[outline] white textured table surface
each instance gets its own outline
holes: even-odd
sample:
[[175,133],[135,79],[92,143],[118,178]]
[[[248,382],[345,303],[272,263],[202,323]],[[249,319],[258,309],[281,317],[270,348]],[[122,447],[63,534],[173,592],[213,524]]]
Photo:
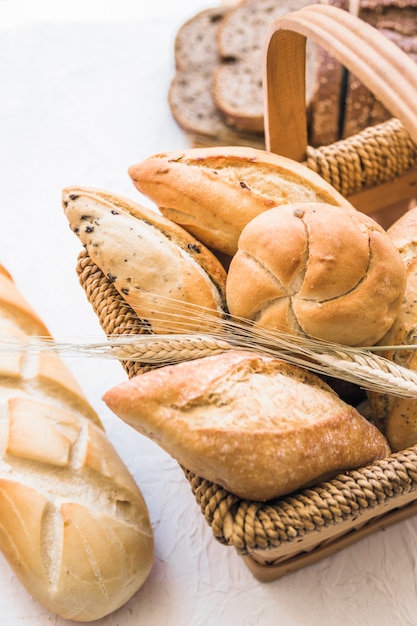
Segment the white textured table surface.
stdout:
[[[166,94],[173,71],[173,43],[176,31],[185,19],[213,3],[196,0],[93,0],[74,1],[0,0],[0,170],[1,186],[0,261],[9,269],[23,295],[36,309],[56,338],[103,334],[79,284],[74,268],[80,245],[68,226],[59,202],[62,188],[71,184],[100,187],[148,204],[135,190],[127,174],[128,166],[158,151],[185,147],[189,144],[170,116]],[[121,423],[107,410],[101,400],[103,392],[127,377],[118,363],[65,357],[69,365],[106,426],[108,434],[135,477],[146,499],[155,533],[156,553],[152,573],[142,589],[118,612],[94,623],[101,626],[270,626],[358,625],[362,626],[417,625],[417,518],[402,522],[304,570],[269,584],[256,582],[234,550],[218,545],[202,516],[180,468],[163,451]],[[36,626],[71,624],[51,614],[33,600],[17,581],[5,560],[0,556],[0,625],[26,624]]]

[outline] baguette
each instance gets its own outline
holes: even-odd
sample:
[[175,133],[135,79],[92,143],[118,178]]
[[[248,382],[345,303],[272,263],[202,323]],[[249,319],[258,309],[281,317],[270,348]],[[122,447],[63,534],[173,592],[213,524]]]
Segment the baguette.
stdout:
[[351,207],[350,203],[316,173],[296,161],[256,148],[230,146],[223,147],[198,148],[155,154],[129,168],[129,174],[138,190],[153,201],[167,218],[180,225],[210,248],[230,256],[235,255],[239,236],[245,225],[258,214],[275,206],[294,202],[313,201]]
[[[398,249],[405,265],[407,278],[405,294],[398,314],[392,326],[385,336],[380,340],[379,345],[393,346],[413,344],[417,344],[417,208],[412,208],[396,221],[387,231],[389,236]],[[368,395],[373,419],[379,428],[386,436],[393,450],[398,451],[417,444],[417,405],[415,400],[384,395],[369,391]],[[417,370],[417,350],[389,350],[381,354],[396,363],[412,370]]]
[[[49,610],[63,618],[83,622],[99,619],[121,606],[140,588],[149,575],[153,561],[153,533],[146,504],[137,485],[106,436],[102,424],[77,383],[57,354],[28,350],[24,352],[0,353],[0,399],[2,415],[0,477],[0,549],[19,580],[34,597]],[[46,327],[20,293],[7,270],[0,265],[0,326],[2,339],[29,341],[31,335],[50,337]]]
[[197,327],[201,333],[204,329],[203,315],[209,311],[217,317],[223,317],[225,309],[225,290],[226,272],[218,259],[204,246],[182,228],[159,214],[119,196],[97,189],[75,187],[64,189],[62,196],[64,211],[72,229],[80,239],[93,261],[110,280],[122,297],[140,317],[146,316],[148,328],[154,333],[173,332],[189,332],[190,327]]
[[346,404],[316,375],[273,358],[242,351],[230,351],[218,355],[164,367],[135,377],[107,391],[103,398],[109,408],[135,429],[155,441],[182,465],[199,476],[222,486],[239,497],[250,500],[268,500],[333,477],[340,472],[363,466],[389,454],[389,448],[382,434],[351,406]]

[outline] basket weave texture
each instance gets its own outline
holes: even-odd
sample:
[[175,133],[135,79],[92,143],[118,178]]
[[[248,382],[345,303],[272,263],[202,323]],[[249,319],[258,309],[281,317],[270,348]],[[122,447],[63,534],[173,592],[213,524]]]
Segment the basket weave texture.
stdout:
[[[290,542],[298,543],[305,535],[347,521],[359,520],[361,512],[368,511],[393,500],[390,509],[396,506],[396,498],[410,494],[417,490],[417,445],[370,466],[341,475],[332,480],[290,496],[263,503],[242,500],[221,487],[194,474],[186,468],[182,468],[203,514],[215,537],[220,543],[234,547],[240,555],[249,555],[259,550],[269,550]],[[77,271],[80,281],[106,335],[138,334],[151,333],[147,321],[138,317],[116,290],[114,286],[83,250],[78,258]],[[152,367],[137,362],[121,361],[129,378],[143,373]],[[309,158],[316,156],[322,165],[325,161],[327,150],[313,150]],[[388,129],[399,125],[388,122]],[[334,158],[334,151],[330,151],[329,161]],[[373,135],[371,130],[363,136]],[[326,170],[331,171],[332,167],[330,163]],[[417,151],[413,146],[415,160]]]
[[345,197],[361,191],[364,188],[372,188],[392,180],[417,166],[417,146],[412,140],[401,122],[394,118],[388,121],[366,129],[355,135],[330,145],[317,148],[308,146],[306,154],[307,158],[306,163],[308,167],[316,172],[340,192]]

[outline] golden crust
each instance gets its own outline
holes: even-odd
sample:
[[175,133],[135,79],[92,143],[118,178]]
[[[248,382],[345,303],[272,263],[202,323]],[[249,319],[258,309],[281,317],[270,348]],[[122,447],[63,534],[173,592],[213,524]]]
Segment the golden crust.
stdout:
[[231,314],[255,321],[257,325],[295,334],[301,334],[332,342],[355,346],[374,345],[392,325],[400,307],[405,287],[405,268],[398,251],[382,228],[371,218],[353,209],[331,206],[324,203],[297,203],[275,208],[258,216],[245,227],[239,240],[239,248],[230,265],[226,285],[227,304]]
[[[393,324],[389,330],[379,342],[379,345],[400,345],[415,344],[417,335],[417,207],[407,212],[388,229],[388,235],[399,251],[406,269],[406,288],[401,307]],[[373,417],[379,428],[386,434],[391,446],[395,450],[402,450],[417,443],[417,403],[413,400],[368,392]],[[382,355],[400,365],[417,371],[417,353],[412,350],[388,350]]]
[[[96,620],[115,610],[139,588],[149,573],[153,562],[153,533],[147,508],[141,492],[106,435],[98,416],[88,402],[80,387],[58,356],[29,350],[12,359],[0,359],[0,406],[3,421],[1,450],[2,458],[0,477],[0,549],[21,582],[38,601],[61,617],[81,621]],[[48,335],[47,329],[18,291],[9,273],[0,267],[0,325],[3,338],[26,340],[31,335]]]
[[138,431],[153,439],[183,465],[200,476],[221,485],[238,496],[250,500],[265,500],[280,496],[352,468],[363,466],[390,453],[384,436],[352,407],[346,404],[322,381],[315,375],[272,358],[250,353],[234,351],[152,371],[138,376],[107,391],[103,398],[111,410]]
[[[226,272],[215,256],[191,235],[164,217],[124,198],[104,191],[87,188],[68,188],[63,191],[63,207],[72,229],[80,239],[94,262],[111,281],[120,294],[140,317],[146,317],[153,332],[173,332],[173,321],[181,322],[204,314],[208,310],[220,318],[224,313]],[[174,314],[181,315],[178,321]]]
[[245,147],[222,147],[200,148],[157,154],[129,167],[129,174],[138,190],[154,202],[165,216],[182,226],[210,248],[231,256],[236,252],[238,238],[245,225],[260,213],[275,206],[293,202],[314,201],[343,206],[352,206],[335,189],[314,172],[300,163],[260,149]]

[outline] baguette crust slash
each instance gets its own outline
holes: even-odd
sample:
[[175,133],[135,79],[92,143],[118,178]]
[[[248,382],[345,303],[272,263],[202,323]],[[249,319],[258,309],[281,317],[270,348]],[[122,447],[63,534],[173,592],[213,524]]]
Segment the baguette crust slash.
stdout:
[[[66,619],[85,622],[99,619],[120,607],[140,588],[149,575],[153,562],[153,533],[147,508],[140,490],[105,434],[102,424],[77,383],[57,354],[29,350],[25,352],[0,353],[1,454],[0,459],[0,549],[20,581],[37,600],[52,612]],[[0,265],[0,329],[2,337],[24,341],[34,335],[50,337],[48,330],[17,289],[9,273]]]

